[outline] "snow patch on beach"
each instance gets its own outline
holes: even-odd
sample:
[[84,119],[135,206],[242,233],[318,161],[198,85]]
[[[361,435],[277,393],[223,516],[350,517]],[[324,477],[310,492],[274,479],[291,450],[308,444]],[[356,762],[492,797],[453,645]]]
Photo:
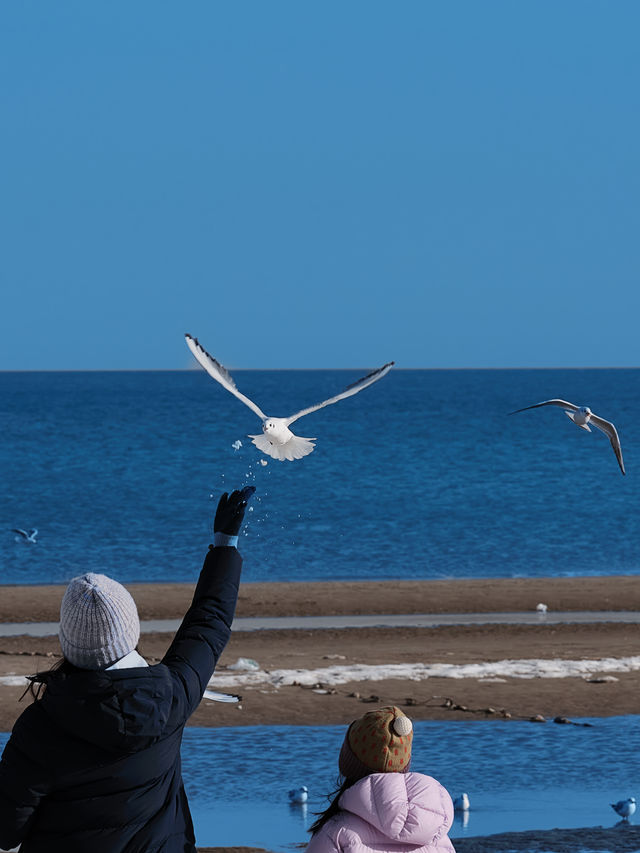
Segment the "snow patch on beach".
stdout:
[[305,670],[295,669],[262,670],[240,674],[228,674],[223,671],[216,673],[210,684],[219,687],[244,687],[268,683],[276,687],[295,685],[313,686],[319,683],[326,685],[336,685],[361,681],[379,681],[389,679],[420,681],[430,678],[479,679],[508,677],[529,679],[544,678],[587,677],[597,673],[614,672],[628,672],[640,670],[640,656],[619,658],[608,658],[597,660],[530,659],[456,665],[443,663],[423,664],[425,663],[374,665],[353,664]]
[[[314,686],[319,683],[325,685],[338,685],[354,682],[380,681],[389,679],[419,681],[434,678],[500,680],[506,677],[527,679],[542,678],[591,677],[597,674],[640,671],[640,656],[627,657],[591,660],[537,659],[509,660],[458,665],[445,663],[416,663],[373,665],[356,664],[348,665],[337,665],[313,669],[279,669],[270,671],[259,669],[248,672],[231,672],[230,668],[217,672],[208,685],[215,688],[227,688],[269,684],[275,688],[293,685]],[[0,677],[0,686],[25,686],[29,683],[25,676],[8,675]]]
[[26,676],[9,675],[0,677],[0,686],[11,686],[26,687],[29,683],[29,682]]

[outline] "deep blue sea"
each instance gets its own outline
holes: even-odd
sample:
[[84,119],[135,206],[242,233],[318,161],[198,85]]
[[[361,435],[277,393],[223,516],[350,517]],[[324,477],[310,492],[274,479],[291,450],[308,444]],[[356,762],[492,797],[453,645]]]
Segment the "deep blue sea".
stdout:
[[[592,727],[544,724],[514,721],[433,721],[414,723],[412,768],[436,777],[454,797],[466,791],[472,807],[465,819],[458,813],[450,834],[452,838],[537,829],[614,826],[620,822],[609,803],[638,795],[637,757],[640,740],[637,716],[590,719]],[[327,805],[327,796],[335,787],[338,755],[346,727],[342,726],[294,727],[268,726],[233,728],[186,728],[182,747],[183,773],[199,844],[257,846],[276,851],[291,851],[294,844],[308,840],[306,829]],[[309,788],[309,800],[305,807],[289,805],[287,792],[304,784]],[[0,752],[9,735],[0,733]],[[233,755],[234,761],[221,761],[219,757]]]
[[[102,571],[122,581],[194,581],[211,538],[212,520],[219,492],[252,482],[258,490],[241,539],[245,581],[288,580],[496,577],[639,573],[640,558],[640,370],[396,370],[358,395],[303,418],[295,425],[300,435],[318,437],[315,451],[300,462],[281,462],[263,457],[246,436],[261,429],[253,413],[200,370],[168,372],[0,372],[0,583],[62,583],[82,571]],[[237,386],[271,415],[286,415],[333,395],[364,371],[235,371]],[[573,426],[560,409],[550,407],[508,416],[509,411],[556,396],[584,405],[617,424],[628,474],[623,478],[607,438],[595,429],[591,435]],[[15,540],[14,528],[39,528],[37,545]]]

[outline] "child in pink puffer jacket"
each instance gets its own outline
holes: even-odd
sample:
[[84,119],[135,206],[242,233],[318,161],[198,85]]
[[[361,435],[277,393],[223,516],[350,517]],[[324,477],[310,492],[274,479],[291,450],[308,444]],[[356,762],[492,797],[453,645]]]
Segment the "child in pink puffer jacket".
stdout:
[[339,757],[339,769],[343,780],[332,801],[311,827],[312,837],[305,853],[387,853],[456,853],[447,834],[453,822],[453,807],[451,797],[444,787],[432,777],[409,771],[413,733],[411,722],[398,707],[392,706],[369,712],[351,724],[345,737]]

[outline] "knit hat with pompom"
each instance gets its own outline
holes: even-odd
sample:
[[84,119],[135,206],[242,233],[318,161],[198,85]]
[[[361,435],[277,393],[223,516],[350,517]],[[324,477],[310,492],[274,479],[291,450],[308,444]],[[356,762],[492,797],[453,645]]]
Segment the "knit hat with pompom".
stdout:
[[367,713],[351,724],[344,739],[339,758],[340,773],[347,779],[359,779],[372,773],[393,772],[406,772],[410,765],[413,733],[411,720],[396,706],[387,706]]
[[59,638],[63,655],[71,663],[79,668],[97,670],[106,668],[136,648],[140,634],[139,618],[135,603],[129,592],[118,582],[102,574],[88,573],[73,579],[69,584],[62,599],[60,615]]

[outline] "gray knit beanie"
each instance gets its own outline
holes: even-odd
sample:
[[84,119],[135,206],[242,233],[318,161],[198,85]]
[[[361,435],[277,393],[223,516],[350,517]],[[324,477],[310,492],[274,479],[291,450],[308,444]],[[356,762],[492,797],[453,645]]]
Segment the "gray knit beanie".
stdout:
[[135,649],[140,635],[139,617],[135,603],[129,592],[118,582],[102,574],[88,573],[73,579],[69,584],[62,599],[60,615],[59,638],[63,655],[71,663],[79,668],[99,670],[107,667]]

